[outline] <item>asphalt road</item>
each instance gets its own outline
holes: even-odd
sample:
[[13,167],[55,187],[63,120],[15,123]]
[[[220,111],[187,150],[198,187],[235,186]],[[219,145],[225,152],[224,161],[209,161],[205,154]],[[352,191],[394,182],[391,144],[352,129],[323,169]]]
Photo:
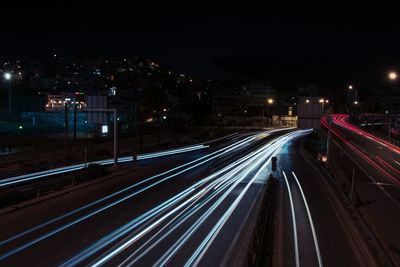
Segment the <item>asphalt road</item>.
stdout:
[[276,175],[279,187],[275,249],[275,266],[368,266],[373,266],[365,259],[361,259],[359,249],[355,246],[345,221],[332,197],[327,184],[322,180],[327,179],[307,161],[299,152],[300,140],[289,142],[278,155],[278,169]]
[[339,146],[343,153],[339,155],[341,168],[350,173],[353,167],[356,171],[354,182],[354,186],[355,190],[359,195],[363,202],[359,208],[383,249],[385,254],[389,257],[393,265],[400,265],[400,230],[399,226],[400,222],[400,149],[346,122],[347,116],[343,115],[333,115],[333,120],[331,125],[333,146]]
[[[265,133],[252,133],[236,136],[217,146],[163,158],[149,159],[138,162],[132,167],[126,166],[126,172],[118,177],[20,210],[4,215],[0,219],[0,240],[0,266],[29,266],[80,265],[107,265],[140,266],[153,264],[174,266],[198,264],[215,266],[232,262],[237,256],[233,244],[239,242],[238,237],[246,228],[244,224],[252,210],[267,176],[267,168],[270,158],[281,150],[288,141],[306,133],[297,131],[288,134],[270,137]],[[267,143],[268,137],[273,140]]]

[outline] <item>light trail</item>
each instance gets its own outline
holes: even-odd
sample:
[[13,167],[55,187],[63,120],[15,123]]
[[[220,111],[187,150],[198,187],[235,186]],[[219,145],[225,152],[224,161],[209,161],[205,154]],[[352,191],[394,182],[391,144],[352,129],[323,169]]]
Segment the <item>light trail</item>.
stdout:
[[[247,184],[246,186],[224,214],[202,242],[200,245],[185,264],[186,267],[191,266],[197,266],[209,248],[232,214],[239,204],[250,187],[254,182],[257,178],[261,171],[265,169],[270,162],[272,157],[279,153],[279,152],[285,143],[289,140],[285,140],[280,144],[276,145],[278,146],[272,150],[272,154],[265,156],[261,157],[258,161],[253,164],[251,169],[253,169],[257,166],[268,157],[268,160],[259,168],[257,172],[253,177]],[[246,173],[247,175],[250,171]]]
[[[103,160],[95,161],[87,163],[83,163],[65,167],[33,173],[5,179],[0,180],[0,187],[11,186],[30,181],[36,180],[42,178],[56,175],[75,171],[80,170],[85,168],[91,164],[106,165],[110,165],[114,163],[113,159]],[[170,155],[174,155],[193,151],[208,148],[208,145],[196,145],[187,147],[169,150],[158,152],[142,154],[137,156],[137,160],[142,160],[161,157]],[[126,157],[121,157],[117,160],[122,163],[125,162],[133,161],[133,156],[124,156]]]
[[[92,245],[87,249],[78,254],[68,261],[63,264],[63,266],[68,266],[77,264],[106,246],[110,243],[113,242],[122,235],[128,233],[138,226],[130,222]],[[107,254],[102,256],[103,257],[92,264],[96,266],[103,264],[118,254],[140,238],[143,237],[143,232],[139,232],[138,234],[127,240]],[[190,188],[196,188],[200,185],[204,183],[214,177],[218,174],[223,172],[234,166],[237,166],[238,160],[220,171],[209,176],[201,180]],[[225,179],[228,183],[232,183],[232,179],[228,179],[224,178],[228,175],[225,175],[219,179],[213,181],[210,185],[206,186],[205,190],[211,190],[218,182],[219,184],[221,180]],[[227,174],[232,177],[232,172],[234,173],[238,171],[238,168],[243,168],[252,163],[246,159],[240,159],[241,162],[245,162],[246,165],[237,167],[231,171],[231,174]],[[257,151],[252,153],[247,158],[261,153],[264,151]],[[205,214],[210,214],[213,209],[211,209]],[[197,209],[196,209],[190,213],[188,214],[193,214]],[[157,221],[157,225],[159,224],[163,221]],[[153,229],[156,225],[152,225],[151,229]],[[267,144],[267,148],[272,144]],[[187,196],[182,195],[181,198],[182,198]],[[165,221],[168,218],[163,217]],[[225,184],[222,188],[226,188]],[[186,219],[191,215],[187,215]],[[175,212],[179,212],[176,209]],[[183,224],[183,221],[179,222]],[[173,214],[168,214],[171,216]],[[164,234],[163,238],[166,236]],[[175,200],[176,203],[178,200]],[[203,203],[204,206],[206,203]],[[149,230],[148,228],[145,229]]]
[[[364,152],[359,148],[352,144],[347,140],[336,130],[332,127],[331,128],[331,132],[338,138],[353,151],[361,157],[374,168],[380,172],[386,177],[394,183],[395,185],[400,186],[400,184],[399,180],[389,173],[375,162],[374,160],[370,158],[368,154]],[[321,117],[321,122],[325,127],[329,128],[329,124],[326,117]],[[374,183],[376,183],[376,179],[372,179]],[[370,180],[372,177],[369,176]]]
[[[178,170],[183,169],[156,182],[115,201],[92,212],[39,237],[39,238],[33,240],[0,256],[0,260],[4,259],[29,247],[62,231],[90,218],[97,214],[106,210],[129,199],[150,188],[151,188],[164,181],[172,178],[189,170],[204,164],[215,158],[234,150],[238,149],[242,146],[247,144],[256,138],[255,136],[251,136],[242,140],[195,160],[177,167],[170,170],[146,179],[142,181],[96,201],[88,204],[82,207],[55,218],[45,223],[39,225],[5,240],[0,243],[2,245],[28,234],[50,224],[61,220],[83,210],[100,203],[146,182]],[[182,168],[192,164],[197,163],[184,169]]]
[[398,154],[400,154],[400,148],[388,142],[369,133],[347,122],[348,117],[350,116],[346,114],[332,114],[333,120],[335,123],[347,129],[373,141],[381,145]]
[[[97,252],[98,250],[115,241],[116,237],[120,237],[121,235],[126,234],[133,229],[139,225],[128,223],[116,231],[105,238],[102,239],[100,243],[96,243],[89,248],[77,255],[72,259],[73,265],[75,265],[77,260],[79,262],[91,255]],[[199,181],[189,188],[194,189],[198,187],[217,176],[222,173],[228,170],[233,166],[241,162],[246,160],[249,156],[248,155],[243,158],[231,164],[215,173],[212,174],[206,178]],[[208,187],[211,189],[213,185],[218,183],[218,181],[224,179],[224,175],[223,177],[213,182],[211,187]],[[182,199],[188,195],[182,195]],[[71,262],[70,260],[66,266],[68,266]],[[177,202],[178,200],[174,201]]]
[[307,201],[300,183],[294,171],[292,171],[292,175],[293,175],[300,191],[305,205],[312,232],[314,243],[315,249],[317,254],[318,262],[319,266],[321,267],[323,266],[321,257],[320,250],[316,233],[313,221],[309,207]]
[[292,219],[293,229],[294,242],[295,254],[295,261],[296,267],[298,267],[300,266],[299,261],[299,251],[298,246],[297,227],[296,218],[294,209],[294,205],[290,187],[288,181],[287,177],[284,171],[282,171],[287,188],[288,192],[291,210]]

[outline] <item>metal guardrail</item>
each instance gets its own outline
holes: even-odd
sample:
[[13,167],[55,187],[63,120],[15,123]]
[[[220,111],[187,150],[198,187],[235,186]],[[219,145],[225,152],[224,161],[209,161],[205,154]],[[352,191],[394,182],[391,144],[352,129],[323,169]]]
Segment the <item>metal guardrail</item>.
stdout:
[[34,182],[30,182],[20,185],[9,187],[5,187],[0,189],[0,208],[2,208],[17,204],[25,201],[39,197],[73,186],[104,176],[107,172],[104,166],[96,165],[89,165],[87,168],[77,171],[70,173],[65,174],[58,177],[50,177],[44,180]]

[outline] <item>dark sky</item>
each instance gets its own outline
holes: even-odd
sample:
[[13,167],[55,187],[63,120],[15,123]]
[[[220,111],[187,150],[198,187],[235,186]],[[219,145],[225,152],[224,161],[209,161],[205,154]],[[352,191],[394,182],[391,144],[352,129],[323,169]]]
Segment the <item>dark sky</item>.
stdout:
[[33,57],[37,58],[48,56],[54,53],[65,54],[105,53],[120,55],[152,57],[180,71],[202,75],[258,78],[273,81],[283,81],[340,85],[351,81],[357,84],[378,84],[384,80],[386,71],[400,67],[400,21],[397,14],[389,10],[363,10],[355,8],[305,8],[271,7],[259,4],[227,4],[219,6],[205,4],[191,7],[181,4],[162,5],[150,1],[146,4],[131,4],[115,1],[87,1],[86,4],[60,0],[51,4],[25,4],[21,3],[2,7],[0,19],[2,31],[0,45],[0,58]]

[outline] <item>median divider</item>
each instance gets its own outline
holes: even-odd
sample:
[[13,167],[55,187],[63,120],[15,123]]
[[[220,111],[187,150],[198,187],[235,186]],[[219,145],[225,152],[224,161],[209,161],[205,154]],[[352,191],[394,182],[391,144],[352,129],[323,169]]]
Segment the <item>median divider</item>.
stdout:
[[269,267],[267,266],[272,266],[273,260],[274,229],[277,192],[277,182],[271,173],[266,183],[262,195],[262,201],[256,221],[253,234],[252,235],[247,255],[247,259],[244,265],[249,267],[260,266]]

